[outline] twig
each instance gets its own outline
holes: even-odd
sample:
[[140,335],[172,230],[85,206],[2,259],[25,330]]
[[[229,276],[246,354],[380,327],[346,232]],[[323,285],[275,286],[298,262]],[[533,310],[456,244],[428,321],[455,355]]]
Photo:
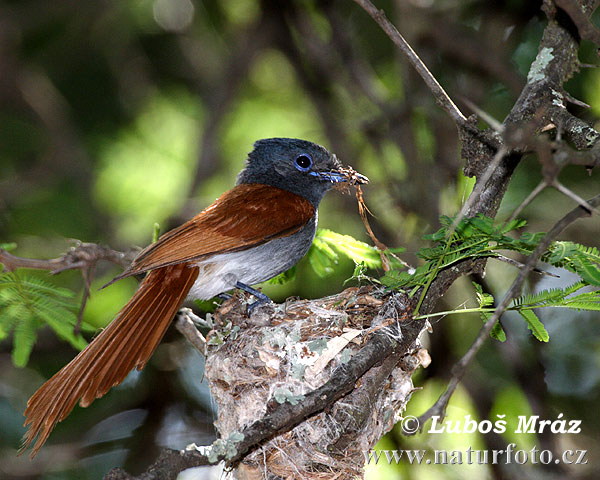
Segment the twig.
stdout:
[[203,355],[206,356],[207,350],[207,345],[206,340],[194,324],[193,318],[197,318],[191,309],[187,308],[181,308],[176,316],[175,322],[175,326],[180,333]]
[[479,177],[474,189],[469,197],[462,207],[459,213],[455,218],[448,232],[448,236],[451,236],[462,219],[469,214],[474,204],[479,201],[479,199],[493,173],[496,171],[500,163],[509,150],[503,144],[497,151],[492,160],[488,165],[484,173]]
[[44,260],[27,258],[15,256],[0,248],[0,262],[6,270],[11,272],[18,268],[23,268],[47,270],[52,274],[57,274],[67,270],[81,269],[84,284],[84,289],[76,323],[74,327],[74,334],[79,334],[84,311],[90,294],[91,284],[95,267],[99,260],[106,260],[126,268],[131,263],[137,252],[131,251],[126,253],[111,249],[107,247],[92,243],[86,243],[78,242],[76,246],[72,247],[69,251],[57,258]]
[[513,212],[507,221],[508,224],[513,220],[518,217],[518,216],[529,203],[542,191],[548,186],[546,181],[542,180],[534,189]]
[[169,449],[164,449],[157,460],[149,467],[147,471],[138,476],[131,475],[120,468],[114,468],[105,475],[104,480],[175,480],[180,472],[190,468],[211,465],[207,457],[195,451],[185,451]]
[[[569,225],[579,218],[590,215],[589,209],[579,206],[560,219],[542,239],[536,248],[528,258],[525,264],[493,314],[481,329],[476,339],[462,358],[455,365],[452,370],[452,377],[445,392],[440,396],[433,406],[417,419],[421,429],[425,422],[432,417],[437,415],[444,417],[449,400],[475,356],[488,337],[493,328],[513,299],[520,294],[526,277],[555,238]],[[600,205],[600,195],[591,198],[587,203],[595,207]]]
[[577,203],[583,208],[587,209],[591,213],[599,214],[600,212],[595,208],[590,205],[582,198],[560,183],[556,178],[560,170],[556,170],[552,175],[552,178],[545,177],[512,213],[507,222],[514,220],[533,199],[547,187],[551,186]]
[[370,15],[383,30],[398,48],[407,56],[409,61],[417,71],[432,92],[437,102],[450,116],[458,126],[463,127],[468,123],[466,118],[434,77],[420,58],[392,23],[386,16],[384,10],[379,10],[368,0],[353,0],[359,5]]
[[81,268],[81,271],[84,283],[84,291],[83,291],[81,303],[77,317],[77,320],[74,329],[74,334],[79,335],[83,318],[84,311],[88,300],[90,296],[91,286],[95,266],[97,262],[93,262]]
[[461,101],[467,105],[476,115],[484,121],[497,133],[502,134],[505,128],[500,121],[496,120],[494,117],[483,110],[466,97],[461,97]]
[[560,192],[573,200],[591,213],[599,214],[600,212],[595,208],[578,195],[563,185],[559,181],[555,180],[551,185]]
[[[490,258],[512,265],[521,269],[525,267],[523,263],[503,255],[498,254],[497,256],[490,257]],[[560,276],[536,267],[532,269],[532,272],[542,275],[556,278],[560,278]]]
[[0,261],[8,271],[13,271],[17,268],[24,268],[46,270],[53,274],[57,274],[67,270],[80,269],[95,263],[100,260],[106,260],[126,268],[131,263],[137,252],[133,251],[129,252],[121,252],[107,247],[92,243],[86,243],[78,242],[78,244],[72,248],[66,253],[57,258],[44,260],[27,258],[15,256],[0,248]]

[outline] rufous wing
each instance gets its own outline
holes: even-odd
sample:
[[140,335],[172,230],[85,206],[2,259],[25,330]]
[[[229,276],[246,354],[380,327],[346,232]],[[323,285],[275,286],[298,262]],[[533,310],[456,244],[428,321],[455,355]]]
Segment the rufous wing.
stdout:
[[262,184],[241,184],[226,192],[210,206],[186,223],[164,234],[154,243],[141,252],[128,269],[114,280],[164,266],[199,260],[211,255],[244,249],[264,243],[272,239],[293,234],[305,226],[315,213],[315,208],[307,199],[282,189]]

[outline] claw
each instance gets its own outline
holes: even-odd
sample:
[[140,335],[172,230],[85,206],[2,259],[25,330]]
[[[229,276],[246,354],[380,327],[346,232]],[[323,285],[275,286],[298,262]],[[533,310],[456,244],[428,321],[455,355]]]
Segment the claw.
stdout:
[[249,317],[253,310],[257,307],[263,304],[268,303],[272,301],[268,296],[257,290],[247,285],[240,282],[237,282],[235,287],[251,294],[257,298],[257,300],[249,305],[247,311]]

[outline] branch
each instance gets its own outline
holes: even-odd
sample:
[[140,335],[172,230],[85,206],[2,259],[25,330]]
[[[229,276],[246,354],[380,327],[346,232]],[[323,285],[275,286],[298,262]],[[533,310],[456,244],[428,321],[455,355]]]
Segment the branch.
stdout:
[[[478,131],[475,124],[464,117],[391,23],[368,0],[354,0],[372,16],[399,48],[403,50],[422,76],[437,100],[459,126],[459,131],[464,142],[463,155],[468,158],[468,166],[478,178],[478,198],[470,202],[467,215],[480,213],[494,217],[500,202],[530,134],[565,114],[556,112],[549,116],[547,105],[552,103],[552,86],[558,92],[562,92],[562,85],[576,69],[577,42],[558,26],[551,24],[546,28],[545,35],[525,88],[504,124],[507,137],[503,139]],[[211,456],[211,461],[225,460],[234,465],[265,442],[283,432],[288,432],[295,426],[317,413],[332,408],[335,402],[356,389],[357,380],[363,381],[363,376],[373,367],[382,361],[386,368],[395,366],[396,359],[388,359],[414,349],[415,341],[425,322],[407,319],[402,324],[401,336],[394,340],[388,335],[378,332],[373,334],[347,364],[339,367],[324,385],[305,394],[303,400],[295,405],[285,403],[275,406],[262,417],[241,430],[242,440],[228,441],[233,450]],[[566,225],[575,219],[568,216],[555,226],[532,255],[491,319],[486,323],[474,345],[457,365],[454,378],[447,393],[438,406],[449,398],[469,364],[487,337],[496,320],[521,289],[526,273],[532,270],[539,257],[553,239]],[[431,310],[439,298],[456,279],[467,272],[483,270],[486,261],[469,261],[441,273],[429,290],[423,306],[424,311]],[[191,458],[187,466],[206,464],[208,457],[197,452],[172,453],[177,459],[181,456]],[[583,133],[580,144],[589,145],[589,139],[595,141],[593,129]],[[228,340],[225,345],[241,356],[238,346]],[[177,472],[170,471],[170,476],[143,476],[139,478],[173,478]],[[575,211],[578,218],[589,213],[579,206]],[[568,127],[568,122],[563,118],[562,124],[574,135],[576,129]],[[380,379],[367,387],[373,392],[373,385],[380,384]],[[494,168],[488,167],[495,156]],[[592,135],[586,141],[586,133]]]
[[588,15],[587,16],[578,3],[574,0],[555,0],[556,5],[565,11],[569,16],[577,28],[581,38],[588,40],[600,46],[600,33],[592,23]]
[[[557,86],[556,91],[561,92],[562,84],[577,68],[576,55],[577,43],[557,26],[548,25],[536,61],[532,67],[531,78],[504,124],[510,141],[508,148],[505,139],[478,130],[474,121],[466,119],[390,21],[367,0],[354,0],[366,10],[400,49],[406,54],[435,96],[436,100],[458,125],[463,144],[463,154],[468,160],[468,166],[478,178],[478,195],[476,200],[471,201],[468,215],[480,213],[490,216],[495,215],[526,140],[513,138],[533,131],[565,113],[548,114],[547,104],[554,99],[548,89]],[[222,459],[234,464],[280,433],[288,431],[308,418],[332,408],[336,401],[358,392],[363,382],[367,385],[367,391],[373,393],[399,362],[401,355],[414,350],[417,337],[424,325],[425,321],[414,321],[409,318],[410,304],[396,314],[402,318],[401,328],[378,332],[368,336],[360,350],[353,355],[349,362],[340,366],[323,385],[305,394],[303,400],[295,405],[288,403],[273,406],[269,403],[266,415],[241,430],[243,439],[231,443],[235,451],[211,456],[211,462]],[[140,479],[174,478],[181,469],[208,464],[208,456],[195,452],[167,451]],[[441,273],[428,291],[423,307],[424,311],[430,310],[440,297],[455,280],[466,272],[483,269],[485,261],[469,261]],[[492,317],[482,330],[476,342],[457,366],[456,385],[495,323]],[[537,260],[533,255],[512,285],[520,291],[526,272],[531,269]],[[512,287],[494,314],[498,319],[514,294]],[[106,478],[134,478],[119,470],[113,470]],[[377,307],[383,320],[394,294],[383,307]],[[576,128],[569,128],[567,118],[560,122],[574,136]],[[579,136],[584,145],[589,145],[584,136]],[[596,139],[592,128],[586,131]],[[495,156],[494,168],[490,168],[490,163]],[[380,368],[378,375],[372,373],[375,368]],[[302,306],[303,302],[297,302],[292,306]],[[512,150],[512,145],[518,145],[519,149]],[[503,154],[506,147],[506,155],[498,154],[499,149]],[[367,322],[376,315],[367,316]],[[227,344],[237,345],[228,339]],[[581,217],[587,213],[582,208]]]
[[461,112],[416,53],[396,28],[393,23],[389,21],[383,10],[379,10],[368,0],[353,0],[359,5],[372,17],[393,42],[407,57],[410,62],[422,78],[433,94],[437,102],[450,116],[459,127],[463,127],[468,124],[466,117]]
[[[584,122],[567,111],[565,103],[568,98],[562,85],[579,69],[578,51],[579,45],[578,41],[565,26],[550,18],[540,43],[535,61],[531,65],[527,78],[527,83],[520,96],[504,123],[507,133],[507,142],[513,145],[525,145],[527,138],[518,130],[527,124],[530,129],[539,130],[553,123],[563,131],[578,149],[588,148],[594,145],[600,136],[598,132]],[[590,17],[592,10],[586,10],[585,15]],[[583,7],[579,7],[583,15]]]
[[79,242],[66,253],[57,258],[46,260],[33,259],[15,256],[0,248],[0,264],[3,264],[5,269],[11,272],[18,268],[23,268],[47,270],[52,274],[57,274],[67,270],[80,269],[83,277],[84,289],[76,323],[74,329],[75,335],[79,334],[84,311],[88,300],[95,267],[99,260],[106,260],[125,268],[132,262],[138,251],[132,250],[126,253],[111,249],[107,247],[92,243]]
[[0,262],[7,270],[12,272],[17,268],[23,268],[47,270],[52,274],[57,274],[67,270],[79,269],[83,270],[90,266],[94,265],[100,260],[106,260],[126,268],[131,262],[137,253],[136,251],[124,252],[114,250],[99,244],[78,242],[76,246],[72,247],[68,252],[54,259],[43,260],[26,258],[14,256],[0,248]]
[[[531,137],[536,131],[553,122],[547,106],[562,99],[563,84],[578,70],[578,42],[569,32],[556,22],[550,21],[546,27],[535,59],[531,66],[527,83],[503,124],[504,129],[503,138],[499,139],[493,135],[488,135],[489,141],[481,141],[481,134],[477,137],[470,133],[476,123],[470,123],[471,129],[458,129],[463,144],[462,155],[466,160],[464,171],[466,176],[475,176],[477,180],[475,191],[482,192],[478,201],[474,203],[466,215],[473,216],[479,213],[494,218],[513,172],[523,153],[529,150],[527,144],[531,142]],[[485,266],[485,260],[476,260],[462,263],[455,268],[441,272],[429,288],[420,311],[423,314],[431,312],[436,302],[458,277],[473,272],[482,272]],[[580,152],[573,152],[565,147],[560,147],[562,158],[573,159],[573,163],[594,166],[599,159],[597,143],[598,133],[587,125],[585,129],[577,129],[567,132],[575,145],[587,147],[594,145],[591,149]],[[496,168],[491,169],[491,174],[488,181],[484,182],[490,164],[497,152],[503,145],[507,146],[508,152]],[[597,2],[587,1],[585,11],[590,16]],[[560,106],[560,115],[572,115]],[[493,147],[493,142],[497,142],[497,146]],[[480,182],[486,184],[479,187]]]

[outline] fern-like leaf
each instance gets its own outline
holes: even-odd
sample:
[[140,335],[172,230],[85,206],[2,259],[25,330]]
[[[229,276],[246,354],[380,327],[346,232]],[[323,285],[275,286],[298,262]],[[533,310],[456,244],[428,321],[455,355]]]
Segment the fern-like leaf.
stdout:
[[[37,336],[37,330],[45,325],[50,326],[59,337],[67,341],[74,347],[82,350],[87,344],[81,335],[74,335],[77,306],[74,301],[74,293],[67,289],[57,287],[46,281],[33,276],[22,276],[12,272],[0,273],[0,338],[5,338],[12,330],[13,334],[13,349],[12,353],[13,363],[17,366],[22,367],[26,365]],[[90,332],[95,329],[84,322],[81,328]]]
[[549,342],[549,335],[543,324],[532,310],[522,309],[524,310],[518,310],[518,312],[523,318],[526,322],[529,329],[538,340],[544,342]]

